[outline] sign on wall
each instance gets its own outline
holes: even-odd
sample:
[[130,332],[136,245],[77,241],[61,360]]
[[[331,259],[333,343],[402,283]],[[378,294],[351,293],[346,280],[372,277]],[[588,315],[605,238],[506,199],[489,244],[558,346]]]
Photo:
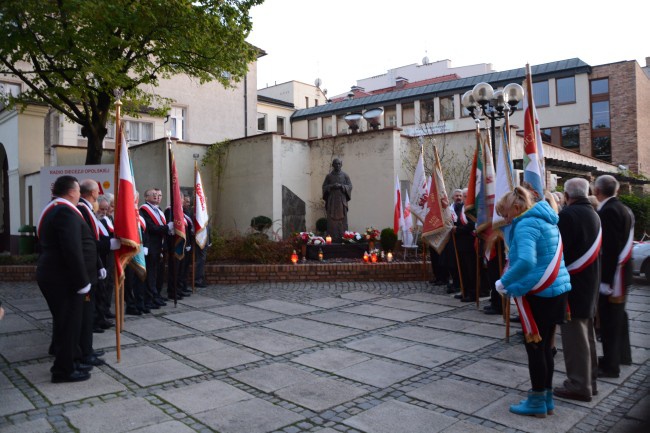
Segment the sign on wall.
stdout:
[[68,175],[76,177],[80,181],[90,178],[96,181],[100,187],[100,194],[110,193],[114,193],[114,164],[105,164],[103,165],[63,166],[43,167],[40,172],[40,183],[41,198],[40,209],[43,209],[51,199],[51,189],[54,182],[57,178],[64,175]]

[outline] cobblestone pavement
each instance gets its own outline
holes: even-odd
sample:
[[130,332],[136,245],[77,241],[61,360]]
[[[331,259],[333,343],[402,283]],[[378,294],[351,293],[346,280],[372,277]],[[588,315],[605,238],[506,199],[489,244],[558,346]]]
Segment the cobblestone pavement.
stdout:
[[[590,403],[556,399],[555,415],[542,419],[512,415],[507,408],[524,397],[530,383],[519,324],[513,323],[509,342],[504,342],[505,328],[500,317],[482,314],[474,304],[464,304],[445,293],[444,288],[421,282],[387,283],[382,282],[221,285],[211,286],[178,303],[140,317],[127,316],[121,339],[121,360],[118,364],[114,331],[95,335],[95,348],[105,348],[108,365],[93,369],[91,380],[74,384],[50,384],[49,369],[52,359],[47,354],[52,322],[45,302],[34,283],[0,283],[0,296],[8,314],[0,324],[0,432],[117,432],[164,433],[349,432],[411,433],[428,432],[647,432],[650,419],[649,373],[650,369],[650,288],[637,280],[627,302],[634,364],[622,368],[621,378],[599,380],[599,395]],[[564,379],[563,355],[559,336],[555,385]]]

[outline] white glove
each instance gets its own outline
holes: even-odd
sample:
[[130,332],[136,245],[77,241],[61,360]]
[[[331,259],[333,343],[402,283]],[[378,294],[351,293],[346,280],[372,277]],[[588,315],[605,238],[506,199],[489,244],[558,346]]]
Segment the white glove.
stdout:
[[121,245],[121,240],[116,238],[111,238],[110,241],[110,250],[116,250],[120,249]]
[[188,252],[191,250],[191,246],[188,246],[184,249]]
[[148,254],[148,249],[147,247],[143,247],[143,253],[146,257]]
[[91,287],[91,284],[89,284],[87,285],[81,289],[77,291],[77,294],[86,294],[90,291]]
[[107,275],[107,272],[105,268],[100,268],[98,272],[98,277],[101,281],[102,280],[106,279]]
[[503,295],[507,297],[508,293],[500,279],[495,282],[495,287],[497,291],[498,292]]
[[608,296],[613,294],[614,292],[610,285],[611,284],[601,283],[600,282],[599,290],[600,294]]
[[174,233],[174,223],[172,222],[168,222],[170,223],[167,223],[168,228],[168,232],[170,235]]

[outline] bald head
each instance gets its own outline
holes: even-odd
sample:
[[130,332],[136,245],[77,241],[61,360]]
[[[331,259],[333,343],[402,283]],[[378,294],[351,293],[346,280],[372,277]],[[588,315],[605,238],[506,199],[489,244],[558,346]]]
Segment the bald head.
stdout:
[[80,182],[80,192],[82,197],[92,203],[96,202],[99,195],[99,187],[98,183],[94,180],[90,179],[85,179]]

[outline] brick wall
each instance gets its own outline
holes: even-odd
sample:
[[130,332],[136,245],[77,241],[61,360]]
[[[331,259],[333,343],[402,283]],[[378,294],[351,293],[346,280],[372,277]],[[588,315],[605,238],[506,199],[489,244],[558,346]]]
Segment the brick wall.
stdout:
[[[340,281],[410,281],[427,280],[431,278],[431,267],[429,262],[424,265],[420,263],[409,262],[407,263],[377,263],[373,264],[355,263],[332,264],[322,263],[313,264],[261,265],[222,265],[210,264],[206,265],[206,276],[209,284],[239,284],[261,282]],[[0,270],[0,281],[4,282],[23,281],[35,281],[35,266],[2,266]]]

